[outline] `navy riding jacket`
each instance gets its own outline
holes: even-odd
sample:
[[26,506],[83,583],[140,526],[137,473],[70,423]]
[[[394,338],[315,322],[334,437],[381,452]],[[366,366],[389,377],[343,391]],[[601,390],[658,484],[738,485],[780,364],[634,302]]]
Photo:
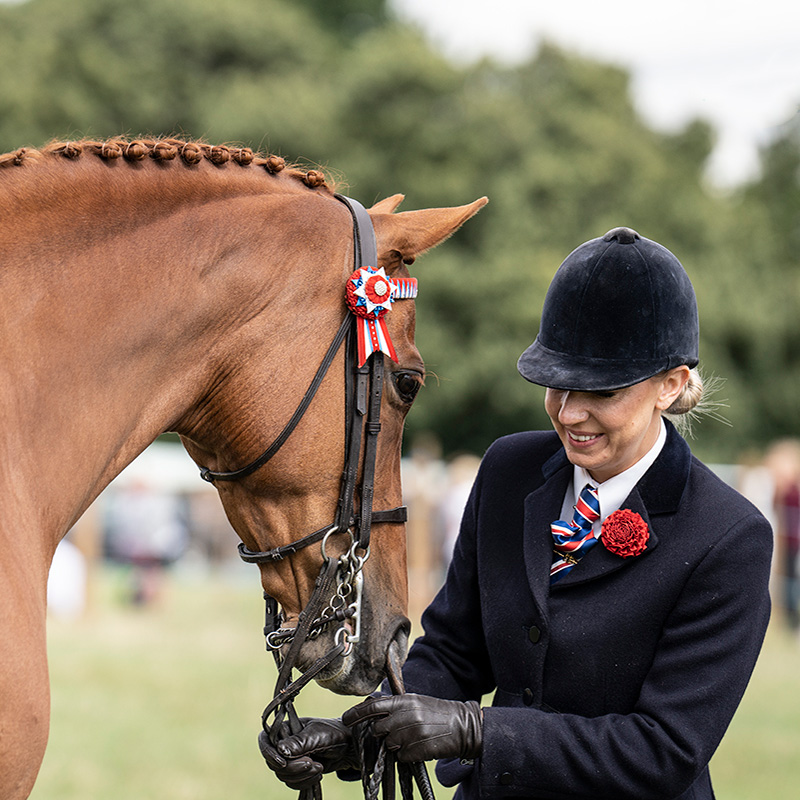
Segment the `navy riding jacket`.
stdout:
[[423,616],[424,635],[413,644],[404,672],[407,691],[458,700],[479,699],[494,692],[492,704],[484,709],[483,754],[473,762],[441,761],[436,774],[444,785],[460,784],[458,798],[612,798],[616,800],[713,799],[708,763],[733,717],[754,667],[768,623],[772,531],[759,511],[697,460],[670,424],[664,450],[622,505],[642,516],[651,534],[644,553],[624,559],[598,544],[551,590],[549,576],[553,547],[549,523],[557,519],[573,471],[555,432],[528,432],[501,438],[487,451],[467,505],[445,584]]

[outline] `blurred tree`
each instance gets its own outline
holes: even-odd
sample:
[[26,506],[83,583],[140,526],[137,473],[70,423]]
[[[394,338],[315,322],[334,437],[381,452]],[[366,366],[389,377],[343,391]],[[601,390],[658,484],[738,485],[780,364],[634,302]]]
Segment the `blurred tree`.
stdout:
[[771,231],[770,241],[777,268],[785,272],[790,266],[795,270],[800,251],[800,113],[779,130],[773,141],[761,149],[761,176],[746,189],[746,197],[765,212]]
[[800,117],[794,117],[761,152],[761,176],[737,194],[738,207],[727,232],[727,240],[720,252],[727,257],[715,271],[720,313],[713,331],[713,345],[731,377],[731,394],[742,400],[737,426],[748,443],[767,442],[775,438],[797,436],[797,390],[800,385],[800,326],[796,323],[800,312]]
[[300,5],[307,6],[318,19],[323,29],[336,32],[344,39],[352,38],[387,22],[389,18],[389,13],[386,0],[338,0],[334,3],[329,0],[295,0]]
[[[103,137],[129,132],[159,134],[186,131],[195,136],[209,135],[214,124],[224,128],[225,119],[209,119],[211,110],[230,107],[229,98],[233,94],[245,110],[256,99],[247,94],[256,84],[264,95],[270,85],[308,71],[322,62],[335,44],[320,31],[314,18],[296,4],[272,0],[144,0],[134,4],[119,0],[77,0],[68,4],[54,0],[30,0],[24,4],[0,7],[0,145],[5,149],[81,134]],[[257,144],[266,129],[263,115]],[[236,112],[226,130],[236,129]]]

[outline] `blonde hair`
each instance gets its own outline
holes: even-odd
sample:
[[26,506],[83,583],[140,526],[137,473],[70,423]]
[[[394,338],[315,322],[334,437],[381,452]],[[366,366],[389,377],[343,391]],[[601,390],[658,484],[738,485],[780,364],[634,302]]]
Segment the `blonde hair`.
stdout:
[[702,417],[708,416],[726,424],[731,424],[718,411],[727,404],[722,401],[713,400],[712,396],[721,387],[723,380],[715,376],[705,378],[697,367],[690,369],[689,377],[680,394],[664,414],[675,426],[681,434],[686,437],[692,436],[692,423],[702,421]]
[[683,415],[691,412],[698,406],[702,399],[704,390],[704,385],[702,377],[696,367],[689,370],[689,376],[687,381],[678,397],[667,410],[666,413],[670,415]]

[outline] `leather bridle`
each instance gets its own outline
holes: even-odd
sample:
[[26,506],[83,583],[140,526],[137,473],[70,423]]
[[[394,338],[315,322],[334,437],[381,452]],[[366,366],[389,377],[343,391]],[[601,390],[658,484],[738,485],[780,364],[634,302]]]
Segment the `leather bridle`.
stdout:
[[[273,698],[262,713],[262,724],[274,746],[283,734],[286,722],[291,733],[299,732],[301,725],[292,702],[303,687],[322,672],[339,656],[346,656],[360,637],[361,624],[362,568],[369,555],[371,523],[404,523],[407,518],[406,506],[373,512],[374,481],[384,375],[383,353],[375,351],[361,367],[357,365],[355,315],[348,311],[295,412],[280,433],[261,455],[245,466],[231,471],[215,471],[201,467],[201,478],[212,483],[242,480],[264,466],[284,445],[309,407],[340,348],[345,344],[345,455],[339,499],[333,524],[319,529],[291,543],[265,551],[253,551],[240,542],[238,547],[241,558],[248,563],[265,564],[280,561],[313,544],[322,542],[322,565],[311,597],[299,615],[296,628],[281,628],[282,617],[276,600],[265,593],[266,613],[264,632],[268,648],[274,655],[279,672]],[[377,265],[377,248],[373,226],[366,210],[355,200],[336,194],[336,198],[348,208],[353,219],[354,270]],[[333,647],[293,681],[292,675],[303,644],[338,622]],[[350,535],[349,546],[344,554],[336,557],[327,554],[328,539],[341,534]],[[360,507],[355,511],[355,494],[360,493]],[[360,465],[361,481],[357,486]]]

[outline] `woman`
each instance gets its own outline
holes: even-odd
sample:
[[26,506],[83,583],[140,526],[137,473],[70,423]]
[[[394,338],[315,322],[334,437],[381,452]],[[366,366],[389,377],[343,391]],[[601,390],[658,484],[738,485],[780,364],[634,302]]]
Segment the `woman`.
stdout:
[[[313,721],[304,732],[281,743],[278,754],[268,746],[264,755],[282,779],[298,784],[353,763],[346,727],[369,721],[402,761],[441,758],[436,774],[445,786],[459,785],[458,797],[611,798],[713,798],[708,766],[742,696],[754,666],[768,622],[772,533],[762,514],[699,462],[664,414],[689,412],[699,400],[697,307],[690,280],[672,252],[626,228],[618,228],[573,250],[556,273],[545,300],[539,336],[519,359],[519,371],[529,381],[547,387],[545,406],[555,431],[521,433],[497,440],[486,453],[468,503],[445,585],[422,617],[425,634],[414,643],[403,671],[408,695],[368,699],[336,721]],[[491,707],[480,708],[480,699],[494,691]]]

